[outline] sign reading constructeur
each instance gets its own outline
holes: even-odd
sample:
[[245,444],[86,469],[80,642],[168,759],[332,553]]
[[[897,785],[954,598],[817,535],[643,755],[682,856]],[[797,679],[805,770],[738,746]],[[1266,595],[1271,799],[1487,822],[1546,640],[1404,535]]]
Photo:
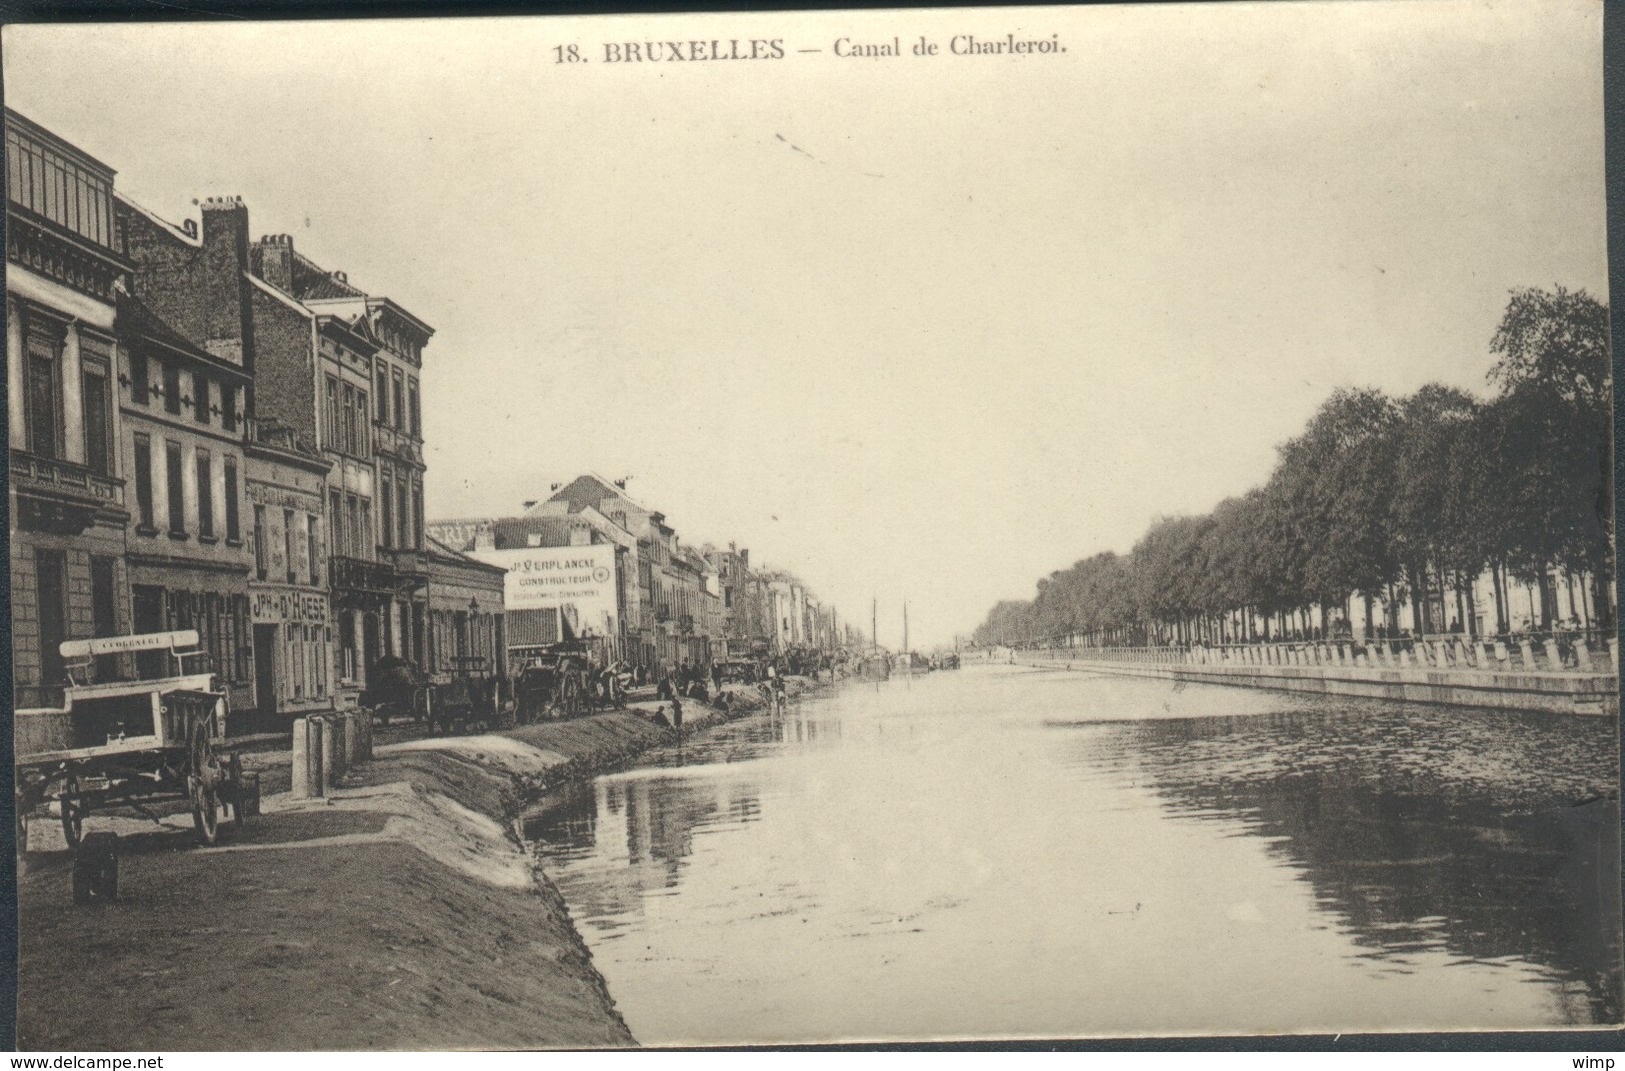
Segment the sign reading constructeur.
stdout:
[[562,615],[601,635],[613,634],[617,603],[614,544],[468,551],[472,558],[507,569],[504,598],[506,612],[552,608],[560,610]]

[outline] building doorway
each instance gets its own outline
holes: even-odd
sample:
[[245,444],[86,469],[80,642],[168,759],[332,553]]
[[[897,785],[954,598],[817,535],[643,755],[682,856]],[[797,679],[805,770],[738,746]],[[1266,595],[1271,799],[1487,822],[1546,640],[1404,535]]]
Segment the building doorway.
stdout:
[[[152,585],[133,585],[132,592],[133,630],[137,635],[165,631],[164,588]],[[145,680],[157,679],[166,675],[165,652],[160,650],[137,651],[135,659],[138,678]]]
[[36,550],[37,609],[39,626],[41,668],[40,684],[53,688],[63,686],[66,676],[65,663],[60,651],[60,644],[67,639],[67,574],[66,555],[62,551],[42,548]]
[[257,712],[262,719],[263,728],[277,712],[275,653],[281,630],[277,624],[254,624],[253,629],[253,640],[255,675],[255,695]]
[[372,612],[363,612],[361,616],[362,630],[361,663],[357,671],[357,679],[365,687],[368,683],[368,673],[379,657],[379,614]]

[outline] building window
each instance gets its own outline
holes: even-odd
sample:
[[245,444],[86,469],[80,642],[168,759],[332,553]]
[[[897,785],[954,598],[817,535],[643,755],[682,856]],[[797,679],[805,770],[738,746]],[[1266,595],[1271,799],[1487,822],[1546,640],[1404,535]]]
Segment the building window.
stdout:
[[138,532],[149,535],[156,534],[153,499],[152,468],[152,454],[150,437],[138,433],[133,439],[134,453],[133,461],[138,514]]
[[60,645],[67,637],[67,565],[65,551],[38,548],[36,552],[36,575],[41,667],[41,684],[54,687],[65,682],[65,664],[60,652]]
[[422,550],[423,541],[423,507],[421,486],[414,484],[412,490],[412,518],[411,545],[413,549]]
[[333,555],[348,556],[348,549],[345,539],[343,520],[342,498],[338,491],[332,491],[330,495],[329,512],[330,532],[329,553]]
[[317,587],[320,583],[319,564],[318,521],[314,515],[309,515],[307,519],[307,546],[310,584]]
[[355,444],[355,452],[358,456],[367,457],[371,456],[370,439],[370,426],[368,416],[368,399],[365,391],[357,391],[356,416],[355,424],[357,432]]
[[180,382],[180,369],[176,364],[166,362],[163,369],[163,386],[165,401],[165,412],[174,415],[179,415],[182,410],[182,404]]
[[362,556],[370,560],[376,557],[376,540],[373,526],[371,501],[363,498],[360,502],[361,518],[360,529],[363,541]]
[[353,558],[360,558],[364,557],[361,549],[364,545],[360,522],[359,500],[353,494],[347,497],[347,527],[350,538],[348,554]]
[[56,341],[32,332],[28,338],[28,377],[26,399],[27,439],[30,452],[40,457],[55,458],[59,452],[60,425],[57,386],[58,346]]
[[111,402],[106,364],[86,363],[82,376],[82,411],[84,426],[85,464],[93,474],[109,477],[112,472],[111,439]]
[[283,512],[284,562],[287,583],[292,584],[296,582],[294,545],[295,538],[294,515],[293,510],[285,508]]
[[376,382],[377,386],[376,393],[377,410],[376,419],[381,423],[387,423],[389,418],[389,368],[383,361],[377,363]]
[[6,133],[7,186],[10,199],[88,239],[105,247],[112,248],[111,181],[76,163],[21,132],[9,129]]
[[404,481],[399,481],[396,488],[396,509],[398,537],[395,544],[401,548],[415,549],[413,544],[409,539],[408,486]]
[[214,503],[211,459],[207,451],[198,450],[196,454],[197,497],[198,503],[198,530],[200,540],[211,540],[215,538],[215,533],[213,509]]
[[226,537],[228,542],[239,543],[241,539],[240,524],[240,514],[237,465],[235,459],[228,457],[223,460],[226,528]]
[[421,438],[422,434],[418,381],[414,377],[408,380],[408,393],[412,436]]
[[186,536],[182,451],[179,443],[172,441],[166,441],[166,469],[168,497],[168,518],[170,535],[176,537]]
[[234,432],[237,428],[236,397],[236,387],[221,382],[220,387],[221,424],[224,430]]
[[339,417],[338,388],[337,380],[329,374],[326,378],[326,444],[329,449],[342,450],[341,429]]
[[145,354],[137,353],[131,353],[130,358],[132,403],[146,406],[150,401],[150,389],[148,363]]
[[400,369],[393,369],[393,424],[398,429],[405,430],[406,424],[404,419],[405,411],[405,395],[403,374]]
[[256,578],[261,581],[265,581],[268,575],[266,534],[265,527],[265,509],[263,505],[256,504],[253,508],[254,544]]
[[196,422],[204,424],[210,423],[210,399],[211,393],[209,380],[202,373],[193,373],[194,412]]
[[356,441],[355,422],[355,392],[352,384],[346,383],[342,387],[343,424],[340,436],[340,451],[347,453],[354,453],[354,445]]
[[380,524],[381,543],[386,549],[395,545],[394,532],[393,493],[390,475],[386,472],[381,474],[380,511]]

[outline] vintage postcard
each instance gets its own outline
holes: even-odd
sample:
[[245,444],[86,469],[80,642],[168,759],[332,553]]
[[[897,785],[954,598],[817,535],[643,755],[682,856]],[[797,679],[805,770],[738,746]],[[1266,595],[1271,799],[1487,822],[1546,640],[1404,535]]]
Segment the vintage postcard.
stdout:
[[1612,369],[1605,232],[1602,5],[1586,0],[1312,2],[329,21],[29,24],[4,27],[8,484],[19,940],[18,1045],[25,1050],[480,1050],[1583,1029],[1621,1024],[1620,775]]

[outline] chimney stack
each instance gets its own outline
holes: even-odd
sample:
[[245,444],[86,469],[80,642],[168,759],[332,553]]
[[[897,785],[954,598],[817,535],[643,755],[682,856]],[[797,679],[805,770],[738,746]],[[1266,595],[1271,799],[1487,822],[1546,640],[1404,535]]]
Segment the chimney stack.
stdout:
[[248,212],[240,196],[206,198],[202,203],[203,331],[204,348],[214,355],[240,365],[244,363],[244,343],[249,313],[243,275],[249,266]]
[[256,275],[267,283],[291,295],[293,291],[293,249],[291,235],[263,235],[255,249]]

